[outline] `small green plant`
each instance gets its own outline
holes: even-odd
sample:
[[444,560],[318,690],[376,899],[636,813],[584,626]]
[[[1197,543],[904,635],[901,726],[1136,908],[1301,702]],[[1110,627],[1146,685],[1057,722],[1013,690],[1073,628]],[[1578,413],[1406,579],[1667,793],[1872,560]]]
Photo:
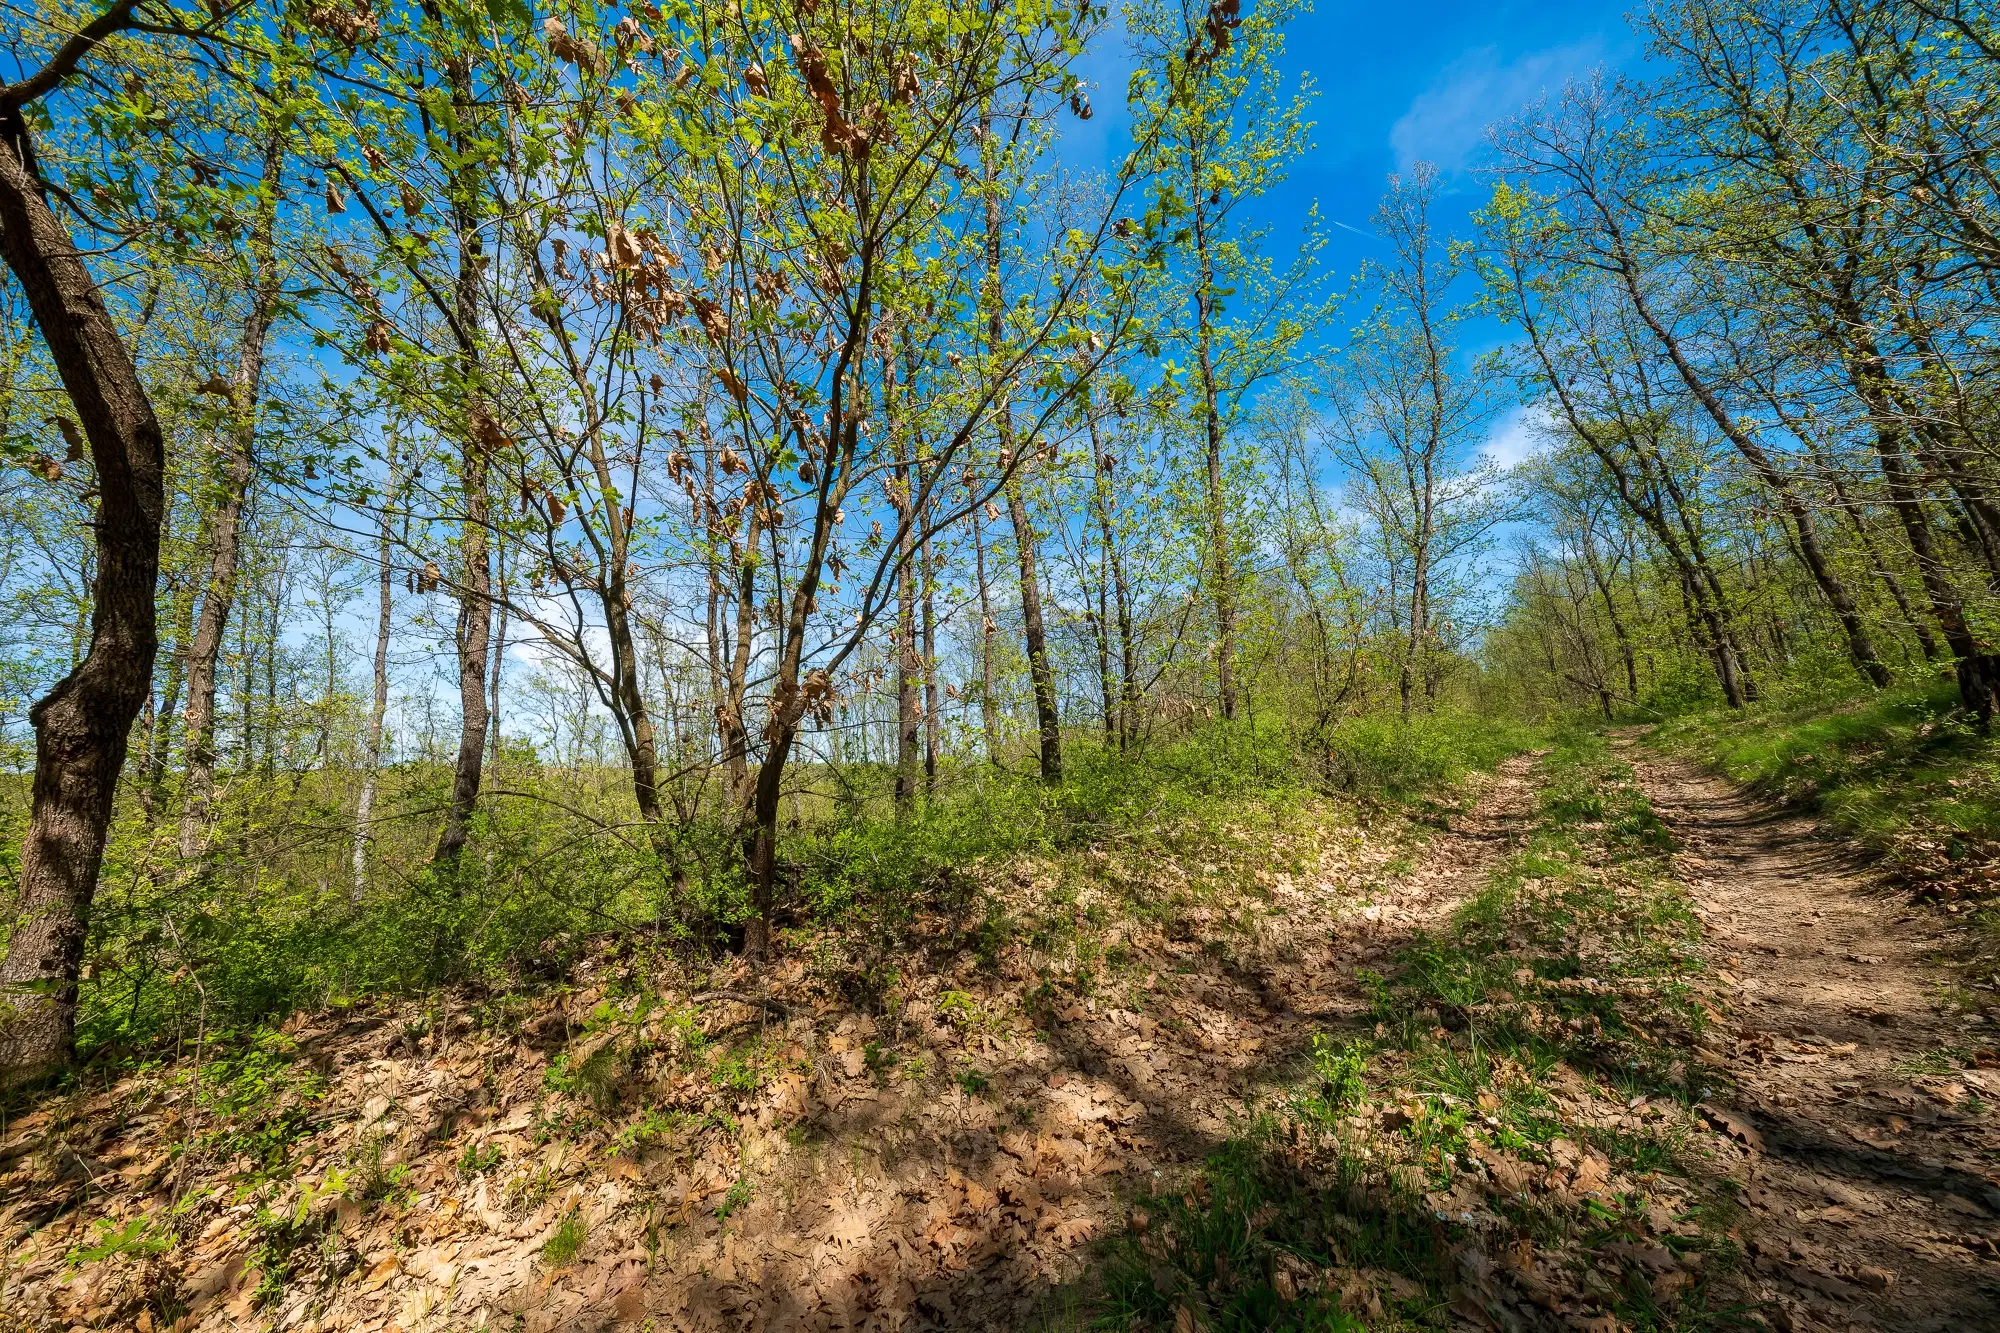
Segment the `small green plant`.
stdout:
[[202,1067],[198,1081],[198,1100],[221,1124],[200,1136],[200,1146],[214,1157],[247,1156],[262,1173],[278,1172],[286,1160],[292,1143],[308,1131],[312,1106],[325,1095],[325,1079],[294,1062],[296,1047],[289,1037],[269,1029],[254,1033],[246,1048]]
[[762,1087],[769,1074],[768,1052],[761,1041],[753,1040],[738,1048],[723,1053],[717,1060],[709,1080],[714,1086],[741,1093],[752,1093]]
[[725,1220],[749,1201],[752,1194],[752,1188],[748,1178],[738,1178],[726,1191],[715,1209],[715,1215],[718,1220]]
[[1315,1088],[1309,1100],[1316,1118],[1330,1122],[1361,1101],[1366,1093],[1364,1073],[1368,1051],[1358,1039],[1339,1044],[1326,1033],[1317,1033],[1312,1037],[1310,1059]]
[[886,1048],[872,1040],[865,1044],[863,1052],[865,1069],[878,1075],[896,1066],[900,1059],[893,1049]]
[[952,989],[941,993],[937,1002],[937,1011],[941,1019],[962,1033],[976,1031],[987,1025],[990,1016],[976,998],[963,991]]
[[960,1088],[968,1095],[976,1096],[984,1093],[991,1084],[987,1076],[975,1069],[969,1068],[960,1072],[955,1080]]
[[172,1246],[174,1238],[171,1232],[156,1228],[151,1218],[140,1214],[120,1224],[109,1218],[100,1219],[92,1225],[89,1242],[72,1249],[66,1256],[71,1271],[82,1264],[95,1262],[121,1255],[145,1257],[164,1252]]
[[546,1162],[541,1162],[531,1169],[518,1174],[509,1181],[504,1194],[512,1207],[532,1209],[540,1205],[553,1190],[555,1183],[555,1173]]
[[564,1216],[557,1224],[542,1248],[542,1257],[551,1267],[562,1267],[574,1261],[582,1250],[588,1238],[589,1230],[588,1221],[580,1212],[572,1211]]
[[615,1101],[616,1085],[624,1070],[624,1059],[615,1041],[604,1040],[578,1057],[567,1051],[558,1055],[545,1074],[545,1086],[587,1102],[599,1112],[610,1110]]
[[280,1212],[260,1206],[255,1221],[255,1264],[260,1276],[256,1294],[259,1303],[267,1307],[279,1300],[307,1253],[318,1247],[322,1258],[330,1251],[326,1212],[314,1215],[314,1205],[323,1198],[345,1192],[347,1181],[345,1174],[335,1169],[317,1186],[307,1181],[289,1210]]
[[497,1145],[469,1144],[456,1163],[459,1176],[469,1178],[491,1170],[503,1160],[503,1153]]
[[1386,1016],[1393,1010],[1393,997],[1385,977],[1378,971],[1361,967],[1354,972],[1355,979],[1368,995],[1372,1011],[1379,1019]]
[[1895,1071],[1906,1076],[1929,1075],[1943,1075],[1956,1071],[1965,1064],[1966,1054],[1961,1048],[1942,1046],[1933,1050],[1926,1051],[1898,1063]]
[[1016,925],[1003,903],[996,899],[988,898],[982,921],[967,935],[967,943],[982,971],[995,971],[999,968],[1001,956],[1016,933]]
[[411,1184],[411,1170],[406,1164],[386,1161],[383,1138],[378,1135],[368,1137],[361,1147],[351,1172],[346,1178],[346,1194],[356,1203],[370,1204],[401,1199],[414,1199],[415,1192]]
[[610,1150],[613,1155],[633,1157],[643,1150],[672,1136],[689,1118],[686,1113],[656,1107],[649,1107],[640,1120],[622,1130],[612,1141]]

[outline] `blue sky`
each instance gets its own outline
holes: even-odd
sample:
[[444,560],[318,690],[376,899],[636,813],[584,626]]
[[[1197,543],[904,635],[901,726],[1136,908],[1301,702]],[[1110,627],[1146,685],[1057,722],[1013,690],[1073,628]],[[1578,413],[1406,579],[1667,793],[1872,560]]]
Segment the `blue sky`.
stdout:
[[[1326,264],[1338,285],[1381,249],[1366,235],[1389,174],[1428,160],[1445,173],[1440,225],[1463,235],[1489,187],[1479,171],[1485,152],[1487,126],[1596,67],[1616,71],[1640,63],[1644,52],[1620,6],[1587,0],[1443,0],[1401,5],[1322,0],[1289,27],[1284,69],[1291,80],[1310,74],[1315,84],[1313,147],[1284,184],[1261,201],[1253,216],[1270,227],[1274,252],[1288,251],[1311,205],[1318,203],[1328,236]],[[1107,165],[1126,143],[1123,98],[1130,69],[1121,32],[1112,32],[1086,54],[1080,72],[1092,86],[1096,117],[1086,125],[1069,120],[1063,130],[1063,156],[1077,164]],[[1505,465],[1518,461],[1532,449],[1534,433],[1516,409],[1497,420],[1488,452]],[[1504,335],[1498,324],[1469,330],[1468,356],[1489,350]]]
[[[1487,125],[1593,67],[1617,68],[1637,61],[1641,52],[1619,6],[1585,0],[1443,0],[1403,5],[1322,0],[1317,9],[1296,19],[1288,31],[1285,70],[1291,79],[1310,74],[1316,84],[1314,147],[1284,187],[1267,197],[1262,213],[1282,234],[1317,200],[1326,219],[1365,232],[1389,173],[1425,159],[1445,170],[1455,191],[1452,222],[1460,221],[1484,193],[1476,175]],[[1066,156],[1106,160],[1125,140],[1124,92],[1129,72],[1122,33],[1112,32],[1087,53],[1080,71],[1093,85],[1097,116],[1086,128],[1071,122],[1064,130]],[[1370,252],[1366,238],[1337,227],[1329,258],[1336,271],[1350,271]]]
[[[1295,217],[1315,198],[1327,219],[1365,230],[1389,173],[1425,159],[1443,169],[1454,192],[1447,220],[1457,226],[1486,193],[1474,171],[1483,157],[1485,127],[1594,66],[1616,67],[1634,59],[1639,51],[1619,7],[1602,3],[1526,3],[1517,0],[1447,0],[1401,5],[1332,0],[1296,22],[1289,36],[1286,64],[1291,74],[1310,73],[1319,86],[1314,150],[1285,188],[1266,201],[1272,222]],[[1339,270],[1352,269],[1371,251],[1368,240],[1337,229],[1329,260]]]

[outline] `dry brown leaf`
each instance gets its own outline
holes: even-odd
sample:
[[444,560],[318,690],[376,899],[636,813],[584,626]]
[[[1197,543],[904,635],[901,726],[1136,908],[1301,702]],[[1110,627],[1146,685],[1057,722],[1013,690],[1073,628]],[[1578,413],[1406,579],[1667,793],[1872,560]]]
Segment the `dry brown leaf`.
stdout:
[[1763,1152],[1764,1144],[1760,1133],[1746,1118],[1710,1103],[1703,1103],[1697,1108],[1707,1123],[1753,1152]]

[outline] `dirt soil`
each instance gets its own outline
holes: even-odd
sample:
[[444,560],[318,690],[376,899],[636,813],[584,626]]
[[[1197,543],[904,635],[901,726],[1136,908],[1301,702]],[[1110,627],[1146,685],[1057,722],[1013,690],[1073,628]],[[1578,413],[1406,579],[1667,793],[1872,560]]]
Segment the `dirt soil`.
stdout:
[[1965,1012],[1971,994],[1953,987],[1948,929],[1802,814],[1775,807],[1687,764],[1653,755],[1627,741],[1624,750],[1652,804],[1682,845],[1676,868],[1697,899],[1730,1018],[1713,1050],[1732,1088],[1707,1107],[1709,1121],[1735,1150],[1718,1157],[1742,1184],[1751,1296],[1767,1302],[1765,1317],[1780,1330],[1892,1329],[1920,1333],[2000,1329],[2000,1071],[1990,1057],[1996,1034],[1988,1016]]

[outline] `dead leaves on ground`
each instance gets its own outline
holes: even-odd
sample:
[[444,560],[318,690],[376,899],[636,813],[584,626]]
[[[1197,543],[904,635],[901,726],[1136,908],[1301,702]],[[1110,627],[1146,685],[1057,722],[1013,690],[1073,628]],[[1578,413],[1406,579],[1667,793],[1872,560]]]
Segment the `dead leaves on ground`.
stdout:
[[[8,1304],[32,1326],[428,1333],[516,1325],[532,1333],[653,1321],[657,1329],[1010,1327],[1079,1270],[1093,1242],[1120,1226],[1119,1179],[1196,1158],[1228,1126],[1265,1055],[1309,1029],[1304,1015],[1271,1016],[1277,992],[1308,996],[1328,965],[1349,973],[1359,937],[1390,929],[1399,907],[1335,939],[1358,882],[1407,850],[1393,827],[1374,838],[1327,818],[1276,836],[1268,824],[1229,831],[1229,849],[1185,862],[1166,847],[1089,856],[1083,897],[1055,892],[1074,871],[1027,860],[988,873],[988,888],[1026,922],[981,969],[949,928],[943,967],[913,967],[873,1013],[855,1009],[836,966],[644,974],[616,953],[586,962],[569,990],[536,999],[441,997],[424,1007],[360,1006],[290,1021],[282,1066],[313,1089],[281,1134],[264,1103],[225,1115],[183,1063],[11,1122],[0,1145],[0,1233],[12,1250]],[[1105,933],[1126,953],[1113,993],[1071,984]],[[1168,916],[1129,914],[1133,894]],[[280,1134],[268,1160],[254,1137]],[[1274,849],[1295,869],[1269,869]]]

